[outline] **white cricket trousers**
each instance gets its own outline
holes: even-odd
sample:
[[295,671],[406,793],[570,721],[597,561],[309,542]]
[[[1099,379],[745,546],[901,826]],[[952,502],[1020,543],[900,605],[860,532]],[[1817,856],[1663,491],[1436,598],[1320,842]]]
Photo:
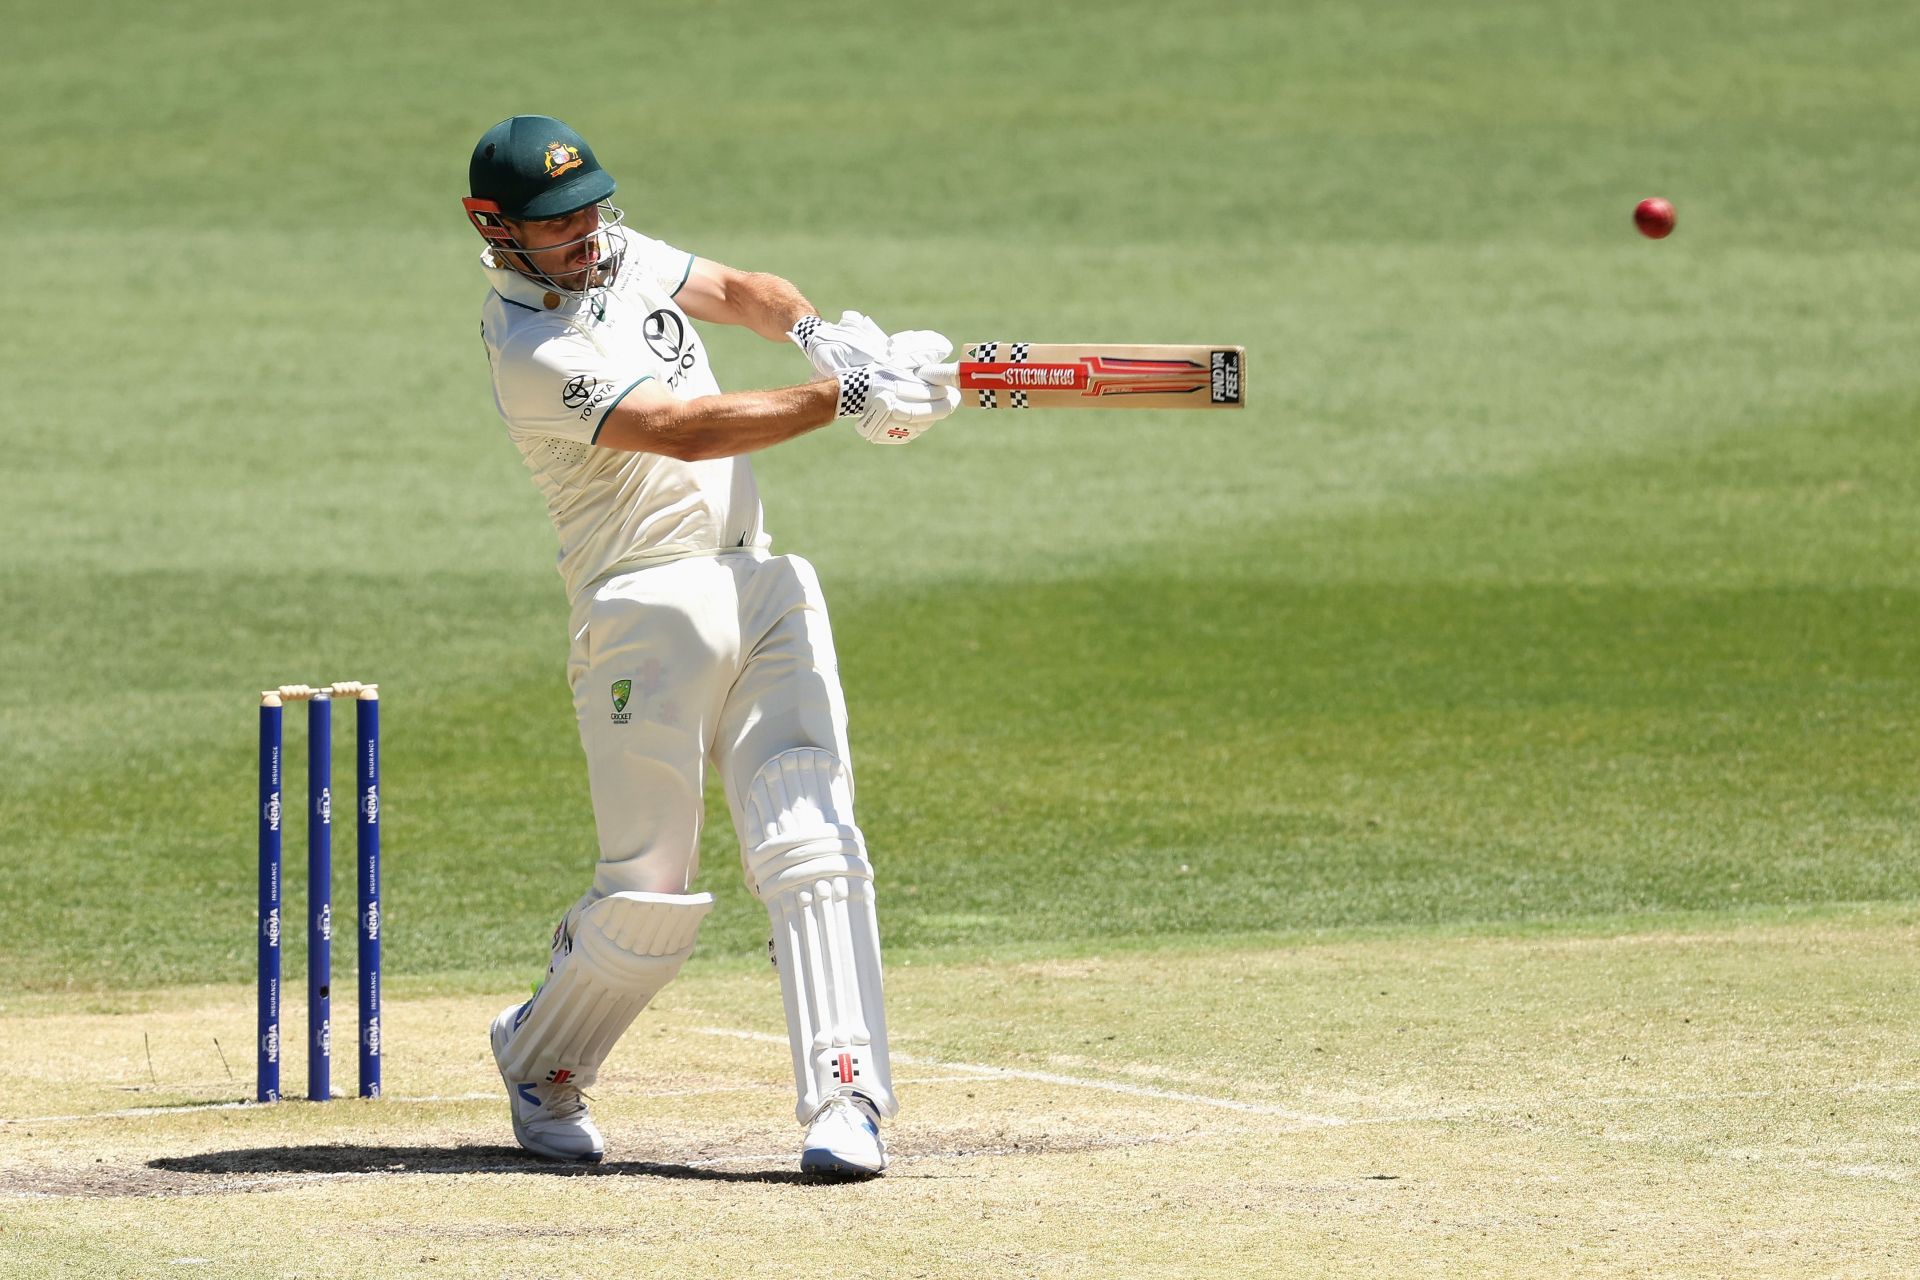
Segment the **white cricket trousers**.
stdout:
[[697,874],[706,766],[711,762],[723,780],[736,831],[746,830],[741,808],[749,784],[765,763],[793,748],[814,747],[832,752],[851,771],[844,702],[825,602],[814,569],[805,559],[746,549],[674,560],[610,577],[575,608],[569,678],[589,773],[600,851],[595,885],[603,891],[689,893]]

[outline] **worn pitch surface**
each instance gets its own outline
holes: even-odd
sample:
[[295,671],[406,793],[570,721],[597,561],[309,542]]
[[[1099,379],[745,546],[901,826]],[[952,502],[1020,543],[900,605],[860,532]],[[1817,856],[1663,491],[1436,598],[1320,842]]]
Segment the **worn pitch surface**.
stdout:
[[[169,1263],[207,1275],[563,1274],[610,1267],[725,1277],[768,1262],[787,1275],[1289,1274],[1403,1273],[1444,1257],[1450,1270],[1492,1275],[1900,1275],[1920,1244],[1911,956],[1920,926],[1910,911],[1858,911],[1763,923],[1527,937],[1392,939],[1004,964],[907,965],[893,985],[904,1111],[893,1131],[894,1169],[879,1183],[836,1187],[798,1174],[784,1049],[768,975],[699,971],[674,988],[619,1051],[594,1094],[611,1150],[601,1167],[569,1171],[523,1157],[512,1145],[482,1034],[493,1005],[478,997],[405,997],[390,1010],[403,1044],[384,1101],[240,1106],[212,1043],[244,1044],[243,991],[211,986],[101,1002],[97,1012],[39,1003],[5,1017],[0,1079],[10,1100],[0,1172],[6,1256],[67,1274],[150,1274]],[[89,1079],[54,1091],[42,1088],[47,1043],[97,1065]]]

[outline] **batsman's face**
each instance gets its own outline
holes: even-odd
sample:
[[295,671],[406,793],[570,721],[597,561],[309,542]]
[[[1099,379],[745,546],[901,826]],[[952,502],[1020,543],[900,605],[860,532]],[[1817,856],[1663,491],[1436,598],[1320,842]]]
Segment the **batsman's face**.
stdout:
[[597,235],[601,225],[601,211],[599,205],[591,205],[558,218],[536,221],[510,222],[506,225],[526,251],[524,255],[534,273],[544,274],[569,290],[584,291],[591,268],[604,256],[603,237]]

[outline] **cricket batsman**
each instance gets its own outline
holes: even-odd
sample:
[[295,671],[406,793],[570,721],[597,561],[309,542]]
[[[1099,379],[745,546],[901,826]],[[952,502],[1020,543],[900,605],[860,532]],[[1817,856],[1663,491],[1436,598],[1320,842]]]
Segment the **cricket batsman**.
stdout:
[[[581,1095],[619,1037],[688,959],[713,896],[693,892],[707,767],[723,779],[749,888],[767,908],[790,1036],[805,1171],[851,1178],[878,1174],[887,1162],[879,1124],[893,1113],[872,868],[856,818],[845,709],[825,602],[813,568],[800,557],[772,553],[748,455],[846,417],[873,444],[907,444],[958,406],[958,391],[929,385],[911,371],[949,356],[952,344],[932,331],[887,332],[855,312],[829,324],[787,279],[727,267],[627,229],[611,178],[580,134],[549,116],[516,116],[489,128],[471,155],[468,217],[485,240],[482,327],[497,408],[549,508],[571,608],[568,676],[588,767],[600,854],[591,885],[556,926],[545,979],[532,998],[493,1021],[490,1042],[507,1090],[515,1137],[526,1150],[556,1160],[599,1161],[605,1145]],[[801,348],[817,377],[782,389],[721,392],[694,322],[737,325]]]

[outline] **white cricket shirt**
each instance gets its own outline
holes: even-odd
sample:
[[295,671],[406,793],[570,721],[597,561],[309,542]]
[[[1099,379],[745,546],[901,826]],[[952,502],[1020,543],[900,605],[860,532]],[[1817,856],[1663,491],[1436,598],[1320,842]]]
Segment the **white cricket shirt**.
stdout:
[[498,411],[548,507],[560,544],[558,567],[571,598],[615,571],[693,554],[768,545],[757,488],[746,456],[688,462],[654,454],[598,448],[593,445],[611,409],[636,387],[652,379],[683,400],[719,392],[704,345],[673,299],[690,273],[695,256],[620,227],[607,232],[623,239],[625,259],[614,284],[587,299],[554,291],[481,255],[492,292],[483,305],[482,326]]

